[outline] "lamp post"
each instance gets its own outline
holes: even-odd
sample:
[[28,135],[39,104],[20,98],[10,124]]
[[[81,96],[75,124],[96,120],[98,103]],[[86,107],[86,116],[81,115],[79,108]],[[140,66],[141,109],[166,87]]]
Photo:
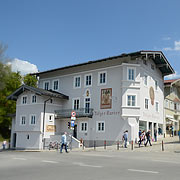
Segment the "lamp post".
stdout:
[[45,122],[45,118],[46,104],[47,102],[53,98],[48,98],[48,99],[44,101],[44,105],[43,118],[43,126],[42,133],[43,137],[42,135],[43,146],[43,150],[45,148],[45,144],[44,133],[45,129],[44,131]]

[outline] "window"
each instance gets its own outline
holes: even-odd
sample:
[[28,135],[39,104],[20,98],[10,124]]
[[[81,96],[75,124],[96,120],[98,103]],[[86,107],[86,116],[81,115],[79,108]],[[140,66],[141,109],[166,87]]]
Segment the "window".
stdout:
[[22,99],[22,104],[27,104],[27,96],[23,96]]
[[30,118],[30,123],[31,125],[35,125],[36,123],[36,116],[35,115],[31,115]]
[[53,120],[53,115],[49,115],[49,122],[52,122]]
[[80,99],[74,99],[73,102],[73,108],[74,110],[78,110],[80,107]]
[[23,125],[27,124],[26,123],[26,116],[21,116],[20,124]]
[[49,90],[50,84],[50,83],[51,82],[48,81],[44,82],[44,88],[45,90]]
[[135,78],[135,69],[133,68],[128,68],[128,80],[133,80],[134,82]]
[[155,90],[158,90],[158,82],[159,81],[155,80]]
[[32,103],[36,103],[37,100],[36,95],[33,95],[32,98]]
[[105,122],[97,122],[97,131],[100,132],[104,132],[105,130]]
[[82,122],[81,125],[81,131],[86,132],[87,132],[88,128],[88,126],[87,122]]
[[59,89],[59,81],[58,80],[54,80],[53,83],[53,90],[55,90],[55,91]]
[[155,105],[156,109],[156,112],[159,112],[159,104],[160,103],[156,102],[156,107]]
[[136,106],[136,96],[134,95],[128,95],[127,98],[127,106]]
[[168,108],[169,108],[169,102],[166,98],[165,103],[165,107]]
[[29,141],[30,138],[29,133],[27,136],[26,136]]
[[89,75],[85,75],[85,86],[91,86],[92,84],[92,75],[90,73]]
[[145,73],[144,78],[144,85],[148,86],[147,85],[147,81],[148,77]]
[[105,72],[99,72],[99,85],[105,85],[107,81],[107,73]]
[[80,76],[76,76],[75,78],[74,76],[74,87],[76,88],[80,88],[81,86],[81,77]]
[[148,109],[149,107],[149,100],[147,99],[145,99],[145,109]]
[[174,109],[176,112],[177,108],[177,103],[174,103]]
[[89,113],[90,111],[90,98],[85,98],[85,113]]
[[151,69],[154,70],[155,68],[153,64],[151,64]]

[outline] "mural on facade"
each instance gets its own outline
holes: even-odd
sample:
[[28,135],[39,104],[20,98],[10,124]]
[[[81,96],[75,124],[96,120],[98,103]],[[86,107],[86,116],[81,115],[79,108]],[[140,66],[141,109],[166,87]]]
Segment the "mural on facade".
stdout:
[[111,109],[112,107],[112,88],[108,88],[104,89],[101,89],[101,101],[100,108],[103,109]]
[[150,97],[151,101],[151,104],[154,105],[154,101],[155,97],[154,88],[151,86],[149,90]]

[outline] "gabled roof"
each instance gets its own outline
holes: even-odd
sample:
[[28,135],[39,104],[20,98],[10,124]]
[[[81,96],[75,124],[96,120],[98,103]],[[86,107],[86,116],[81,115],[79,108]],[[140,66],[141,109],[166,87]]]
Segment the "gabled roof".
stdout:
[[97,60],[93,60],[83,63],[67,66],[50,70],[45,71],[37,73],[33,73],[32,75],[39,75],[61,70],[73,68],[96,63],[100,62],[111,61],[115,59],[120,58],[126,57],[128,56],[134,58],[132,59],[140,57],[145,60],[152,59],[156,65],[162,73],[163,76],[170,75],[175,73],[173,69],[164,55],[161,51],[149,51],[141,50],[143,51],[139,51],[131,53],[125,54],[125,53],[118,56],[114,56]]
[[180,79],[172,79],[170,80],[164,80],[164,85],[167,86],[173,86],[173,85],[177,87],[180,87]]
[[54,91],[50,90],[46,90],[39,88],[37,88],[25,85],[23,85],[15,91],[9,96],[8,95],[7,99],[12,100],[17,100],[18,96],[26,90],[33,92],[36,94],[42,96],[40,95],[50,96],[48,97],[53,97],[57,98],[64,99],[68,100],[69,98],[69,96],[67,96],[61,93]]

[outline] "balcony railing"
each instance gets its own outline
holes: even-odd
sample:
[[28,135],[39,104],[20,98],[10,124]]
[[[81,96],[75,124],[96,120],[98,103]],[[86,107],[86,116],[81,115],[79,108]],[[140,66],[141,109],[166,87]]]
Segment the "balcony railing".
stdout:
[[77,118],[80,117],[87,117],[92,118],[93,114],[93,109],[91,108],[81,108],[77,110],[69,109],[55,110],[55,115],[56,113],[57,118],[70,118],[71,116],[71,112],[74,111],[76,112],[76,116]]

